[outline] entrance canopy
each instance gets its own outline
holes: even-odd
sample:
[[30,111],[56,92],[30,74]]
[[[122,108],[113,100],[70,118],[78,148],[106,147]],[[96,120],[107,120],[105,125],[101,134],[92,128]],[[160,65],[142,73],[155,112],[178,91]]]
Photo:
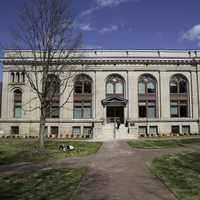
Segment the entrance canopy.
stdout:
[[128,100],[122,97],[116,96],[111,96],[109,97],[108,97],[102,100],[103,107],[104,106],[115,106],[113,107],[120,106],[125,106],[127,104]]

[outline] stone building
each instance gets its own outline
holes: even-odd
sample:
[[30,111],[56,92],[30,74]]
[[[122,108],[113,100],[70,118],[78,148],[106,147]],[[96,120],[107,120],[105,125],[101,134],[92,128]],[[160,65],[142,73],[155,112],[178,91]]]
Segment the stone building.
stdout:
[[[53,136],[62,137],[66,137],[70,135],[81,135],[93,132],[94,136],[105,134],[105,128],[112,127],[112,123],[120,119],[122,134],[136,135],[141,134],[169,134],[173,133],[188,134],[192,134],[199,133],[200,105],[200,50],[125,50],[82,50],[74,51],[73,55],[68,64],[79,72],[70,85],[74,90],[68,102],[64,107],[57,110],[54,114],[48,116],[46,127],[47,134]],[[1,135],[37,136],[39,128],[39,110],[35,110],[31,112],[25,111],[24,106],[31,108],[38,104],[35,102],[31,102],[27,104],[34,94],[27,82],[25,75],[20,69],[20,59],[15,55],[15,51],[7,50],[2,60],[3,66],[2,110],[0,127],[1,131]],[[27,65],[31,58],[29,51],[23,51],[27,56]],[[62,95],[56,104],[61,104],[63,100]]]

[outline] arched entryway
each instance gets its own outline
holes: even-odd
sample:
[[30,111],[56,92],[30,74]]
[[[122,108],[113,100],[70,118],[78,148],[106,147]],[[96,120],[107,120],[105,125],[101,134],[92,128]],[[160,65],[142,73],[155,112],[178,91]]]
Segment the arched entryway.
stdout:
[[103,100],[102,101],[103,106],[107,107],[106,108],[106,122],[108,123],[112,123],[116,121],[116,120],[120,120],[121,124],[125,122],[124,113],[124,109],[127,103],[127,100],[124,98],[125,94],[125,82],[123,78],[119,75],[117,74],[113,74],[109,76],[108,76],[106,80],[106,98]]

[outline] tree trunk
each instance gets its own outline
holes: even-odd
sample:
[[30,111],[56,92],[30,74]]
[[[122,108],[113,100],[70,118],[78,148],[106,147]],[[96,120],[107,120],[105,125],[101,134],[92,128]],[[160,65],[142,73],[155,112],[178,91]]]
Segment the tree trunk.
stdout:
[[40,148],[43,149],[44,149],[45,145],[44,147],[45,140],[44,142],[45,138],[45,120],[43,116],[41,114],[40,119],[40,123],[39,136],[39,140]]

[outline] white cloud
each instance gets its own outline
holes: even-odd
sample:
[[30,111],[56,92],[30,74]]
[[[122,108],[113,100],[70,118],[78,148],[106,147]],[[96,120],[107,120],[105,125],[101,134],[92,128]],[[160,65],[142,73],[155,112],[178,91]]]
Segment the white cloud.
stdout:
[[82,16],[88,15],[98,10],[108,7],[114,7],[126,2],[138,2],[141,0],[95,0],[96,4],[97,5],[93,7],[82,12],[81,15]]
[[96,0],[97,4],[101,7],[105,7],[112,6],[110,7],[115,6],[116,6],[124,2],[128,1],[130,0]]
[[107,27],[104,27],[100,30],[99,31],[100,34],[111,33],[109,32],[117,31],[119,28],[119,26],[115,25],[111,25]]
[[89,23],[87,24],[81,24],[79,28],[83,31],[92,31],[93,29]]
[[100,9],[100,7],[96,6],[97,7],[93,7],[82,12],[81,15],[82,16],[90,15],[92,13]]
[[194,26],[183,34],[182,38],[186,40],[195,41],[199,41],[200,43],[200,24],[198,24]]

